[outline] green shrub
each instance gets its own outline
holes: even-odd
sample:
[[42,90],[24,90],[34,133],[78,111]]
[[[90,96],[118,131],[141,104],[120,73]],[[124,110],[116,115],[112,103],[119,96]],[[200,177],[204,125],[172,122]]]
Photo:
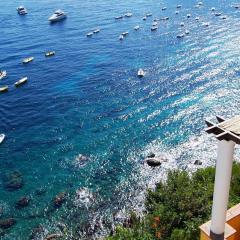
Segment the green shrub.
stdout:
[[[215,168],[209,167],[210,168],[201,169],[197,171],[190,176],[186,171],[176,170],[169,172],[166,182],[161,182],[156,185],[156,189],[153,191],[149,189],[147,193],[146,204],[147,213],[143,219],[139,220],[135,217],[130,227],[118,227],[114,236],[108,237],[108,240],[128,239],[139,240],[159,239],[170,240],[199,240],[199,226],[210,219],[211,211],[215,172]],[[233,167],[229,206],[230,207],[240,202],[240,164],[235,163]]]

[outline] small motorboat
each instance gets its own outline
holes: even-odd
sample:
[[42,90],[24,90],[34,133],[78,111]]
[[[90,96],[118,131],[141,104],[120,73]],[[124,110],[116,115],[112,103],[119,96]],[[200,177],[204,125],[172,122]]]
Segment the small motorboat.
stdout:
[[140,29],[140,26],[136,26],[135,25],[134,30],[136,30],[136,31]]
[[157,18],[153,18],[155,19],[152,21],[157,22],[161,19]]
[[206,22],[202,24],[202,26],[207,27],[211,24],[207,22]]
[[157,26],[158,24],[159,23],[154,21],[152,24],[152,26]]
[[130,33],[126,32],[123,32],[121,35],[125,37],[126,36]]
[[179,13],[179,11],[175,11],[175,14],[178,15]]
[[221,16],[223,14],[219,12],[214,14],[216,15],[214,16]]
[[121,42],[124,38],[125,37],[121,34],[119,37],[119,39]]
[[198,21],[201,19],[198,17],[196,17],[195,20]]
[[132,17],[134,15],[130,12],[127,13],[123,16],[128,17]]
[[115,20],[118,20],[123,19],[123,16],[119,16],[115,17]]
[[152,15],[152,13],[148,13],[147,12],[146,17],[151,17]]
[[190,18],[191,16],[191,14],[187,14],[187,18]]
[[239,9],[240,8],[240,4],[236,4],[232,6],[236,9]]
[[146,15],[145,17],[142,18],[142,20],[146,21],[147,19]]
[[27,13],[27,9],[23,6],[19,6],[17,9],[18,14],[21,15],[26,15]]
[[23,78],[16,82],[15,82],[14,86],[15,84],[15,87],[18,87],[22,85],[28,81],[28,79],[29,78],[25,77]]
[[32,62],[34,59],[34,57],[31,57],[23,59],[22,63],[23,61],[23,64],[26,64]]
[[163,11],[167,9],[167,7],[163,7],[162,10]]
[[51,51],[46,53],[45,54],[46,57],[50,57],[55,55],[55,51]]
[[99,33],[100,31],[100,29],[96,29],[92,32],[95,34]]
[[0,92],[7,92],[8,90],[8,86],[7,85],[5,86],[0,87]]
[[140,68],[138,71],[137,75],[139,76],[137,77],[141,77],[140,78],[145,76],[146,72],[144,72],[144,70]]
[[3,71],[0,71],[0,80],[4,78],[5,76],[6,78],[7,73],[4,69]]
[[185,30],[185,34],[188,35],[190,34],[190,31],[189,30]]
[[6,136],[4,136],[6,135],[2,133],[1,135],[0,133],[0,144],[2,144]]
[[90,32],[85,35],[88,37],[92,37],[94,33],[92,32]]
[[157,26],[153,26],[152,28],[151,26],[151,31],[155,31],[159,28]]
[[213,7],[212,6],[211,11],[215,11],[216,9],[217,8]]
[[181,27],[184,27],[185,24],[182,22],[180,24]]
[[183,5],[177,5],[177,9],[180,9],[182,6]]
[[225,15],[221,17],[221,19],[226,20],[227,19],[227,15],[226,17]]
[[165,21],[163,20],[169,20],[169,17],[163,17],[159,19],[161,20]]
[[177,37],[179,39],[184,38],[184,34],[178,34]]
[[202,6],[203,5],[203,1],[202,3],[201,1],[197,3],[197,5]]
[[62,10],[58,9],[60,10],[55,11],[53,15],[48,19],[51,23],[63,20],[64,19],[67,17],[66,12],[65,14]]

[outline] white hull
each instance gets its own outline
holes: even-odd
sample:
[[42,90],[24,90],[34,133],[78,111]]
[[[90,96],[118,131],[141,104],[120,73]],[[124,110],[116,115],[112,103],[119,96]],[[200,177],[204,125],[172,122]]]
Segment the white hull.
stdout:
[[49,21],[53,23],[53,22],[57,22],[62,20],[66,18],[66,15],[62,15],[64,16],[54,17],[53,16],[49,18]]
[[4,141],[5,137],[5,134],[0,134],[0,144]]

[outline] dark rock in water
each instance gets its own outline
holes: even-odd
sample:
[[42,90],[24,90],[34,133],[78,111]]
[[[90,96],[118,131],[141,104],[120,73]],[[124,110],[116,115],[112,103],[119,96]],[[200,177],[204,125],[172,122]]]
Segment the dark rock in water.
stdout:
[[154,158],[156,155],[153,153],[151,153],[151,154],[146,157],[148,158]]
[[161,165],[161,160],[156,158],[147,158],[146,161],[148,165],[152,167],[156,167]]
[[66,201],[67,193],[66,192],[62,192],[60,193],[54,198],[53,203],[54,201],[54,206],[57,207],[61,207],[64,202]]
[[36,188],[35,194],[38,196],[40,196],[46,193],[46,189],[44,188],[38,188],[37,190]]
[[23,180],[22,175],[19,171],[15,171],[11,173],[6,176],[5,183],[5,188],[10,191],[14,191],[19,189],[23,187],[24,183]]
[[60,238],[61,236],[62,238],[62,235],[58,233],[54,233],[56,234],[51,234],[46,237],[45,240],[56,240]]
[[0,228],[5,229],[7,229],[14,225],[16,222],[17,221],[13,218],[9,218],[7,219],[0,219]]
[[17,209],[21,209],[28,206],[30,202],[30,198],[28,197],[23,197],[17,201],[15,206]]
[[81,154],[79,154],[75,159],[75,160],[77,163],[77,164],[81,165],[86,164],[89,160],[90,162],[90,158]]
[[40,225],[36,226],[35,228],[33,228],[29,237],[29,239],[32,239],[30,240],[34,239],[38,239],[39,235],[43,233],[44,231],[44,229],[42,225]]
[[63,223],[59,222],[58,221],[57,226],[62,232],[65,232],[67,230],[67,226]]
[[194,163],[194,165],[202,165],[202,162],[200,160],[196,160]]
[[0,237],[3,237],[4,236],[6,232],[2,229],[0,229]]

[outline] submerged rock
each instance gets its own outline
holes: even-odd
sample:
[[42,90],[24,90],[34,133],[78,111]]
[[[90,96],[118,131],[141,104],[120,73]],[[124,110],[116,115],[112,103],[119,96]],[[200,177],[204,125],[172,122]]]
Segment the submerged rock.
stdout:
[[67,194],[66,192],[62,192],[60,193],[55,197],[53,201],[54,205],[56,208],[61,207],[64,202],[66,201]]
[[40,196],[46,193],[46,189],[42,187],[37,189],[36,188],[35,194],[38,196]]
[[63,234],[56,233],[55,234],[51,234],[46,237],[45,240],[55,240],[63,236],[61,235]]
[[194,163],[194,165],[202,165],[202,162],[200,160],[196,160]]
[[29,239],[32,239],[30,240],[34,239],[38,239],[38,238],[44,231],[44,229],[42,225],[41,224],[32,229],[31,233],[29,237]]
[[0,219],[0,228],[5,229],[7,229],[14,225],[16,222],[17,221],[13,218],[9,218],[7,219]]
[[87,156],[80,154],[75,158],[75,161],[78,166],[79,165],[83,165],[87,163],[89,160],[90,162],[90,158]]
[[15,206],[17,209],[21,209],[28,206],[30,202],[30,198],[28,197],[23,197],[17,201]]
[[148,158],[154,158],[156,155],[153,153],[151,153],[151,154],[146,157]]
[[6,176],[5,183],[5,188],[10,191],[14,191],[19,189],[23,187],[24,184],[21,172],[17,171],[15,171],[11,173]]
[[157,158],[147,158],[146,161],[147,164],[152,167],[156,167],[161,165],[162,163],[161,159]]

